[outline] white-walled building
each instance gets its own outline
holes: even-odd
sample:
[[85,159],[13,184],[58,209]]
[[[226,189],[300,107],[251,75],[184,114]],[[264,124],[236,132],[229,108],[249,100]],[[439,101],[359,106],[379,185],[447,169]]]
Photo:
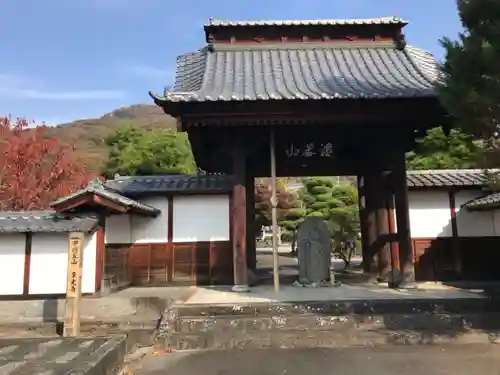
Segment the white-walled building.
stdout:
[[66,293],[67,278],[68,246],[68,233],[73,231],[84,232],[82,292],[86,294],[93,294],[100,289],[98,276],[99,268],[98,250],[103,254],[103,249],[98,249],[99,238],[103,238],[102,232],[99,228],[99,220],[97,216],[87,215],[83,216],[60,214],[48,211],[32,212],[0,212],[0,296],[14,296],[29,295],[40,296]]
[[488,183],[484,170],[443,170],[409,171],[407,177],[409,193],[410,225],[417,279],[424,280],[500,280],[500,213],[493,205],[480,205],[490,193],[486,190]]
[[[232,182],[230,176],[214,175],[185,176],[170,175],[164,176],[118,177],[103,184],[91,184],[87,188],[56,201],[53,206],[58,213],[50,211],[36,212],[0,212],[0,296],[35,296],[64,294],[66,286],[68,233],[74,231],[85,232],[83,276],[83,294],[93,294],[131,285],[229,284],[233,282],[233,257],[231,211]],[[500,278],[500,213],[495,209],[500,207],[500,194],[489,194],[485,189],[487,181],[482,170],[447,170],[443,171],[408,171],[407,179],[409,192],[410,223],[417,280],[496,280]]]
[[107,291],[129,285],[221,284],[230,284],[232,280],[232,252],[230,228],[230,202],[231,182],[228,176],[170,176],[118,177],[103,184],[93,183],[86,188],[53,203],[55,211],[59,211],[0,213],[0,296],[55,294],[64,294],[66,286],[68,233],[72,231],[86,232],[83,275],[83,293],[89,294]]

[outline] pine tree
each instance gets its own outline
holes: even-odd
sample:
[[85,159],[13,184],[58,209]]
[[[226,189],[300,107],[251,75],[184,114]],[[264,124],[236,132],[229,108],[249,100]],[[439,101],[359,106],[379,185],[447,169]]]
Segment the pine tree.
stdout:
[[477,168],[483,152],[483,146],[481,141],[475,140],[472,136],[457,129],[451,129],[448,137],[440,126],[428,131],[426,136],[417,140],[416,146],[413,151],[408,153],[406,156],[407,169],[412,170],[439,169],[448,169]]
[[497,148],[498,130],[500,115],[500,0],[458,0],[457,4],[460,18],[464,31],[460,33],[457,40],[443,38],[441,42],[446,51],[445,60],[441,67],[443,75],[443,82],[438,86],[441,102],[447,110],[465,130],[487,141],[489,147]]
[[294,202],[292,207],[285,212],[283,216],[279,222],[279,224],[282,229],[281,237],[283,242],[290,242],[291,246],[292,252],[296,251],[296,237],[298,228],[304,220],[306,214],[306,210],[303,206],[303,202],[297,197]]
[[356,187],[351,184],[335,184],[331,178],[311,178],[304,181],[304,188],[301,192],[302,197],[306,211],[306,216],[318,216],[324,219],[330,231],[334,246],[333,251],[338,254],[345,263],[345,269],[349,266],[350,260],[358,245],[359,225],[359,219],[358,196]]
[[333,199],[332,195],[333,181],[331,178],[309,178],[304,181],[304,189],[302,192],[302,199],[304,202],[306,209],[306,216],[318,216],[327,221],[330,217],[330,203]]

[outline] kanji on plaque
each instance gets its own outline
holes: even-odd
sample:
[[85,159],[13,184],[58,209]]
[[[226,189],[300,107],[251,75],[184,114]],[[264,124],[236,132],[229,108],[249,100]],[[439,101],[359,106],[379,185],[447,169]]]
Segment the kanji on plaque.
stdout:
[[315,143],[307,143],[303,151],[302,155],[306,157],[311,157],[315,155],[317,153],[313,150],[315,149],[314,144]]
[[286,151],[286,155],[289,157],[294,157],[299,155],[300,153],[300,149],[295,146],[296,145],[291,144],[289,148]]
[[321,144],[320,155],[320,156],[325,157],[332,157],[333,153],[333,147],[332,143],[327,143],[322,145]]

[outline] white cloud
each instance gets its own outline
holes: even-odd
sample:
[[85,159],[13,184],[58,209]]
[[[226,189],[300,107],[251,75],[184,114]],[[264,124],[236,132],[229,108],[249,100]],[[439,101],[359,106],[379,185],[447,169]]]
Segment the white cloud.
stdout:
[[46,89],[43,84],[16,74],[0,73],[0,97],[7,99],[24,99],[47,100],[102,100],[121,99],[125,97],[125,92],[116,90],[63,90],[59,91]]

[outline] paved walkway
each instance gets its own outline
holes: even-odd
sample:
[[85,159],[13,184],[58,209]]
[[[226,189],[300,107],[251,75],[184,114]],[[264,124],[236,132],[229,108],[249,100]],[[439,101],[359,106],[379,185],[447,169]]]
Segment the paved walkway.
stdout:
[[298,375],[311,374],[334,375],[470,375],[482,374],[495,375],[500,374],[500,345],[464,345],[442,346],[429,345],[427,346],[394,346],[382,348],[316,349],[292,349],[286,350],[274,349],[262,350],[201,352],[191,353],[176,353],[155,357],[146,357],[138,367],[132,370],[135,375],[230,375],[234,374],[245,375]]
[[[87,297],[82,299],[81,310],[81,318],[83,322],[90,321],[114,322],[144,321],[156,321],[161,315],[169,303],[178,299],[182,300],[194,292],[189,288],[183,288],[170,287],[166,288],[129,288],[105,297],[97,298]],[[64,316],[65,298],[58,299],[20,300],[8,300],[0,301],[0,326],[15,324],[61,321]]]
[[391,299],[445,299],[468,298],[485,298],[481,294],[462,290],[455,289],[397,290],[382,286],[376,285],[343,285],[336,287],[308,288],[303,288],[286,285],[281,286],[280,292],[276,295],[273,290],[273,286],[264,285],[252,287],[249,293],[236,293],[232,292],[230,287],[212,288],[206,288],[198,287],[192,296],[186,300],[185,304],[218,304],[251,303],[288,302],[358,300]]
[[125,351],[125,336],[110,338],[80,339],[45,338],[41,339],[8,339],[0,340],[0,375],[106,375],[112,369],[121,364]]

